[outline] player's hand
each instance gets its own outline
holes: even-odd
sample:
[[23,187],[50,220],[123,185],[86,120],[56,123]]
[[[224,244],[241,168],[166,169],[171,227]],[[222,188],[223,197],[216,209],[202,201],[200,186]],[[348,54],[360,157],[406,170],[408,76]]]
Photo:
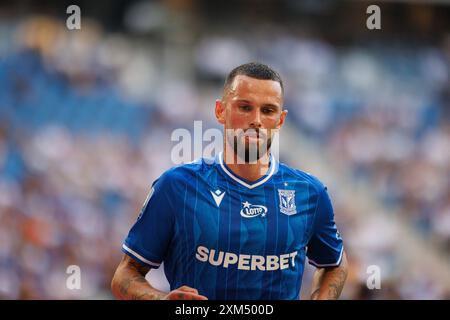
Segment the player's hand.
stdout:
[[188,286],[183,286],[181,287],[176,289],[168,293],[163,299],[166,300],[207,300],[209,299],[205,296],[201,295],[198,294],[198,290],[194,288],[192,288]]

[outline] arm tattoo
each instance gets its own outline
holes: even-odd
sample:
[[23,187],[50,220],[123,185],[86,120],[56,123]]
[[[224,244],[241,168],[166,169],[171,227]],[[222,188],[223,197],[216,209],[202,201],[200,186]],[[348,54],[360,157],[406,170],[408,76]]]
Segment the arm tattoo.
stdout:
[[134,276],[136,277],[127,278],[123,280],[120,284],[120,293],[125,296],[126,294],[127,296],[128,292],[130,286],[133,282],[142,283],[147,283],[145,277],[141,276]]
[[129,259],[129,265],[136,269],[141,275],[145,277],[145,276],[148,272],[150,269],[149,267],[141,265],[141,264],[132,259]]
[[311,300],[316,300],[318,298],[320,290],[320,288],[317,288],[311,295]]
[[329,271],[330,275],[328,276],[332,277],[329,284],[328,285],[328,299],[338,299],[342,291],[347,275],[347,271],[339,268]]
[[146,292],[139,294],[132,294],[131,297],[132,300],[142,300],[147,299],[145,298],[156,300],[154,299],[159,299],[156,295],[152,295]]
[[131,283],[131,279],[125,279],[119,284],[119,288],[121,295],[126,296],[128,294],[128,290]]
[[322,299],[338,299],[343,289],[347,275],[347,267],[345,262],[344,264],[338,267],[318,269],[315,274],[313,280],[313,291],[311,295],[311,300]]
[[150,268],[142,265],[136,261],[130,258],[125,257],[126,261],[126,265],[129,271],[135,273],[127,276],[119,283],[118,288],[120,293],[122,297],[134,300],[149,299],[159,299],[160,297],[154,292],[150,286],[142,286],[142,284],[149,285],[145,277],[148,272]]

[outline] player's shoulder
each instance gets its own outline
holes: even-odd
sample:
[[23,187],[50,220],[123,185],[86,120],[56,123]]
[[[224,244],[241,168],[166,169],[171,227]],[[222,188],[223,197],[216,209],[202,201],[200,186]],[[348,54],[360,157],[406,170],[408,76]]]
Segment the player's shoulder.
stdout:
[[283,177],[284,176],[288,175],[298,181],[304,182],[312,186],[316,191],[318,193],[322,192],[326,187],[324,183],[317,177],[310,173],[302,170],[291,167],[281,162],[279,164],[279,170],[283,173]]
[[188,163],[180,164],[172,167],[167,170],[162,174],[158,180],[161,180],[165,182],[175,182],[192,180],[193,177],[207,173],[213,169],[214,158],[199,158],[195,160]]

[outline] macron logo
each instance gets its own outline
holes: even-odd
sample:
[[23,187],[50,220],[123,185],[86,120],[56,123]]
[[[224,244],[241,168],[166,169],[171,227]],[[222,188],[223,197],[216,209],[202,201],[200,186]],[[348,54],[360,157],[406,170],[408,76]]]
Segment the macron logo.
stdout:
[[218,189],[215,192],[211,191],[210,191],[214,199],[217,206],[218,207],[219,207],[223,198],[225,194],[225,192]]

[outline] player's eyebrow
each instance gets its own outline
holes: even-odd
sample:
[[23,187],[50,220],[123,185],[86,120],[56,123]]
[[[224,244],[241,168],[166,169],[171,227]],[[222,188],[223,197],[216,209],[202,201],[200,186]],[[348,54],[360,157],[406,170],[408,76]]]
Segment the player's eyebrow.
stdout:
[[267,107],[274,108],[276,110],[280,109],[280,106],[273,104],[264,104],[263,107]]
[[[279,106],[275,104],[267,103],[268,104],[263,104],[262,107],[270,107],[275,109],[276,110],[280,109],[280,106]],[[252,104],[252,102],[248,100],[244,99],[237,99],[234,101],[242,103]]]

